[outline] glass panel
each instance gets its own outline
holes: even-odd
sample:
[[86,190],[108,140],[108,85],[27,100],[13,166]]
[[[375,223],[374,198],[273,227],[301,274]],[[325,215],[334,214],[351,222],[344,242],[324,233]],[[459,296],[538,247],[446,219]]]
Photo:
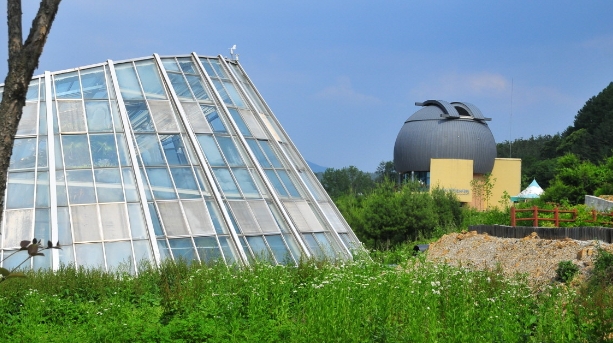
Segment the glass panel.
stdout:
[[173,178],[178,192],[181,199],[200,198],[200,193],[197,185],[192,173],[191,168],[187,167],[182,168],[170,168],[171,173]]
[[145,172],[143,168],[139,168],[138,171],[140,174],[142,182],[143,188],[146,198],[147,201],[151,201],[153,200],[153,196],[150,189],[147,177],[146,178]]
[[283,168],[283,166],[279,160],[276,153],[273,150],[268,141],[261,141],[263,140],[259,141],[261,147],[263,151],[268,158],[268,159],[275,168]]
[[248,170],[241,168],[233,168],[232,170],[242,192],[246,197],[260,197],[258,190]]
[[[49,180],[49,176],[48,172],[41,172],[39,171],[37,176],[36,189],[36,207],[50,207],[50,197]],[[10,192],[7,194],[11,194]]]
[[[27,102],[23,108],[22,115],[18,125],[17,131],[16,135],[33,135],[37,133],[37,121],[38,115],[37,111],[39,106],[37,102],[31,103]],[[40,133],[45,135],[46,133]]]
[[229,237],[219,237],[219,242],[223,252],[225,258],[228,265],[231,265],[237,262],[236,257],[236,251],[233,244],[229,241]]
[[52,111],[53,131],[55,134],[59,133],[59,127],[57,115],[56,101],[52,101]]
[[169,165],[187,165],[188,163],[185,153],[185,149],[182,141],[179,135],[160,135],[160,140],[167,160]]
[[199,105],[193,102],[181,102],[182,106],[185,112],[190,125],[191,125],[192,129],[195,133],[211,133],[212,131],[207,121],[204,117]]
[[229,165],[234,166],[243,166],[245,165],[235,144],[231,137],[221,136],[223,137],[216,137],[220,147]]
[[136,66],[145,95],[147,99],[166,99],[166,95],[157,68],[152,60],[145,61],[135,62]]
[[262,232],[267,233],[276,233],[280,232],[278,227],[274,218],[269,210],[267,203],[264,201],[249,201],[249,205],[257,221]]
[[115,204],[106,204],[100,205],[100,215],[104,240],[130,239],[128,225],[128,218],[125,206],[123,203]]
[[38,100],[39,85],[39,81],[38,80],[34,80],[30,82],[26,95],[26,101],[29,101]]
[[187,235],[189,234],[187,227],[183,218],[182,212],[180,206],[178,202],[157,202],[158,207],[160,212],[161,218],[165,228],[168,236]]
[[197,74],[192,62],[191,59],[183,58],[179,58],[181,59],[178,59],[179,64],[184,73]]
[[233,84],[229,82],[225,82],[223,83],[228,93],[228,94],[236,106],[242,108],[246,107],[243,102],[239,94]]
[[225,89],[223,88],[223,84],[219,80],[213,79],[212,81],[220,96],[223,101],[226,105],[233,105],[232,101],[229,96]]
[[171,258],[172,256],[166,240],[162,239],[161,239],[157,241],[158,245],[158,249],[160,254],[160,258],[162,261],[167,258]]
[[215,133],[216,132],[227,132],[226,128],[214,107],[211,106],[201,105],[201,108],[209,124]]
[[75,263],[74,253],[72,248],[67,248],[69,249],[62,249],[58,251],[59,255],[60,266],[61,265],[66,265],[64,266],[74,265]]
[[62,169],[63,167],[63,162],[61,144],[59,135],[54,135],[54,139],[55,145],[54,143],[55,161],[55,165],[56,169]]
[[263,239],[261,236],[251,236],[246,238],[252,251],[255,256],[256,260],[265,261],[269,262],[274,263],[274,260]]
[[155,132],[154,126],[147,107],[146,103],[143,101],[126,101],[125,104],[126,110],[132,127],[134,131],[139,132]]
[[184,78],[182,74],[172,73],[168,73],[169,78],[171,82],[172,86],[180,100],[193,100],[192,95]]
[[89,132],[113,132],[113,124],[110,111],[109,105],[107,101],[85,101],[85,108]]
[[75,244],[76,257],[77,265],[80,267],[90,269],[105,269],[104,260],[104,256],[101,242],[92,244]]
[[217,234],[227,234],[227,230],[226,227],[221,220],[221,215],[217,206],[213,201],[207,200],[206,202],[208,211],[212,221],[214,227]]
[[42,135],[47,135],[47,119],[46,106],[46,102],[42,101],[39,105],[39,134]]
[[51,254],[47,254],[44,256],[38,256],[32,260],[33,270],[50,270],[51,268]]
[[164,165],[166,164],[163,158],[161,149],[160,148],[157,137],[156,135],[137,134],[135,135],[141,157],[143,162],[146,166],[157,165]]
[[61,171],[56,171],[56,190],[57,202],[58,206],[68,206],[65,178],[64,173]]
[[277,172],[280,178],[284,184],[291,197],[301,197],[293,182],[290,178],[288,174],[285,170],[277,170]]
[[116,138],[118,149],[119,157],[119,161],[121,166],[129,166],[131,165],[131,161],[128,157],[128,149],[125,140],[125,136],[122,134],[116,134]]
[[207,74],[211,77],[215,77],[217,76],[215,72],[211,66],[208,61],[208,59],[202,58],[201,57],[200,61],[206,71]]
[[115,131],[119,132],[123,132],[123,125],[121,121],[121,118],[119,118],[119,111],[117,108],[117,103],[118,102],[115,101],[111,102],[111,117],[113,117],[113,126],[115,127]]
[[31,209],[26,209],[20,210],[5,211],[6,222],[5,222],[3,235],[3,248],[16,248],[20,246],[20,241],[25,239],[26,240],[31,239],[32,232],[33,218],[34,211]]
[[207,210],[204,205],[203,201],[183,201],[182,203],[184,208],[188,223],[191,229],[192,234],[196,235],[205,234],[213,234],[216,232],[212,226]]
[[124,201],[124,198],[122,189],[121,178],[119,169],[112,168],[110,169],[95,169],[94,173],[96,184],[96,188],[98,196],[98,202],[120,202]]
[[83,97],[86,99],[104,99],[108,98],[105,80],[105,76],[103,67],[94,68],[81,71],[81,80],[83,91]]
[[215,168],[213,170],[219,184],[223,192],[226,197],[239,197],[240,195],[232,177],[230,173],[227,169],[223,168]]
[[85,206],[71,206],[70,209],[72,218],[72,222],[74,226],[74,239],[76,242],[89,241],[96,241],[101,240],[101,234],[98,222],[98,205],[87,205]]
[[91,166],[90,156],[87,138],[87,135],[62,135],[62,143],[63,147],[65,164],[66,168],[90,168]]
[[121,94],[124,100],[133,100],[144,99],[137,79],[136,74],[133,68],[132,63],[124,63],[126,64],[116,65],[115,68],[117,79]]
[[316,188],[315,184],[313,182],[311,177],[305,173],[303,172],[299,172],[300,177],[311,193],[317,201],[323,200],[323,198],[320,191],[319,192],[319,188]]
[[132,235],[132,239],[145,239],[148,237],[146,229],[145,221],[141,209],[140,204],[133,203],[127,204],[128,208],[130,228]]
[[55,84],[55,94],[57,99],[77,99],[81,98],[81,91],[79,82],[79,78],[76,72],[71,72],[63,74],[54,76]]
[[47,166],[48,159],[47,158],[47,140],[46,136],[39,136],[38,151],[38,159],[37,166],[40,168],[46,168]]
[[223,262],[223,258],[215,237],[195,237],[194,240],[199,255],[202,262],[214,262],[220,260]]
[[215,141],[213,137],[209,135],[198,135],[197,137],[202,149],[204,152],[208,162],[212,166],[226,166],[225,162],[222,157]]
[[94,167],[115,167],[119,166],[119,163],[116,151],[115,138],[113,134],[98,134],[96,135],[90,135],[90,140],[92,156]]
[[296,261],[299,261],[302,255],[302,252],[298,246],[298,245],[294,237],[290,234],[284,234],[285,241],[287,244],[293,256],[295,257]]
[[195,166],[196,177],[198,181],[200,189],[206,195],[210,195],[209,189],[208,188],[208,184],[204,182],[205,178],[203,174],[202,170],[199,166]]
[[245,237],[241,237],[239,240],[241,244],[242,248],[246,255],[250,264],[254,263],[254,258],[250,250]]
[[[57,207],[58,227],[58,237],[59,241],[62,246],[67,246],[73,243],[71,228],[70,217],[68,207]],[[70,248],[66,250],[71,250]]]
[[238,223],[242,232],[245,234],[256,234],[261,233],[259,227],[248,206],[246,202],[242,201],[232,201],[228,203],[232,210],[234,217]]
[[108,269],[113,271],[118,270],[126,271],[130,272],[134,272],[135,268],[133,259],[132,254],[132,249],[131,245],[129,241],[119,242],[105,243],[105,249]]
[[86,131],[85,120],[83,109],[83,105],[81,101],[57,101],[59,117],[59,126],[62,133],[82,132]]
[[220,65],[218,60],[216,59],[209,59],[210,62],[212,66],[215,70],[217,74],[220,78],[228,78],[225,72]]
[[190,238],[183,238],[179,239],[169,239],[169,243],[175,260],[183,260],[187,262],[197,261],[197,257],[191,240]]
[[19,173],[9,173],[8,179],[6,209],[25,208],[30,208],[34,207],[34,176],[35,178],[34,172],[23,172]]
[[149,210],[152,221],[153,226],[155,235],[158,236],[164,235],[159,218],[157,211],[154,206],[153,203],[148,203]]
[[[138,194],[136,188],[136,184],[133,172],[132,172],[131,168],[123,168],[122,170],[123,176],[124,188],[126,200],[128,202],[138,202]],[[146,182],[146,180],[143,181]]]
[[335,251],[339,251],[336,249],[334,249],[331,243],[325,233],[314,233],[314,235],[322,248],[327,257],[332,257],[336,256],[336,255]]
[[210,99],[207,93],[200,77],[191,75],[185,75],[186,78],[195,96],[198,100],[210,100]]
[[135,260],[136,258],[136,265],[139,269],[144,266],[148,264],[149,266],[154,265],[154,260],[151,248],[148,240],[140,240],[138,241],[133,241]]
[[159,200],[164,199],[176,199],[176,195],[167,168],[146,168],[147,174],[153,193],[154,197]]
[[90,170],[68,170],[66,173],[69,200],[71,204],[77,204],[96,203],[92,171]]
[[151,114],[155,123],[158,132],[178,132],[179,130],[175,118],[174,112],[170,105],[169,101],[148,101],[151,110]]
[[27,138],[23,139],[15,139],[9,165],[9,170],[19,169],[34,168],[36,163],[36,138]]
[[237,110],[230,108],[229,111],[233,119],[237,125],[239,129],[240,132],[245,136],[251,136],[251,133]]
[[288,195],[281,182],[275,173],[274,170],[267,169],[265,172],[269,180],[272,184],[275,189],[280,196],[287,197]]
[[162,63],[164,67],[167,71],[174,71],[179,72],[181,71],[178,66],[174,58],[165,58],[167,59],[162,59]]
[[314,237],[310,234],[303,234],[304,241],[306,242],[309,249],[312,253],[315,258],[322,259],[326,258],[326,256],[324,252],[318,244]]
[[327,218],[336,232],[347,232],[347,229],[343,222],[339,217],[334,209],[332,204],[328,203],[320,203],[322,209]]
[[287,264],[291,265],[295,264],[291,254],[285,245],[281,236],[279,235],[273,235],[271,236],[264,236],[269,246],[273,253],[275,258],[279,264]]

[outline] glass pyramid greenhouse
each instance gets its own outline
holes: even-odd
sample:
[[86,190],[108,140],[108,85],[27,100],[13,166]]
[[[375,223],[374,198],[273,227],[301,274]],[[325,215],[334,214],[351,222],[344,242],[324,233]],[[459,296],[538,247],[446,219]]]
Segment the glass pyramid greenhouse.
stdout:
[[[221,57],[201,57],[194,53],[190,55],[162,57],[158,55],[126,61],[114,61],[37,76],[31,81],[10,164],[1,236],[2,259],[17,250],[21,240],[35,238],[61,243],[62,250],[51,249],[27,262],[34,268],[57,268],[63,264],[108,269],[127,265],[133,272],[143,259],[157,263],[167,258],[207,261],[223,259],[227,263],[250,264],[257,258],[267,259],[274,264],[293,264],[302,258],[351,259],[351,251],[359,242],[238,62]],[[4,268],[12,268],[24,260],[15,256],[3,261]]]

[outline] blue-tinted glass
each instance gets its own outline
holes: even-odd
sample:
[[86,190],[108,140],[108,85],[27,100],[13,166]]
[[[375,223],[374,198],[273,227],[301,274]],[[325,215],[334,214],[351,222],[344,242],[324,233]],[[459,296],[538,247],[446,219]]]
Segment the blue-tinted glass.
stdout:
[[139,162],[139,164],[140,168],[138,169],[141,177],[141,180],[143,180],[143,189],[146,196],[146,200],[148,201],[152,201],[153,200],[153,196],[150,189],[149,184],[145,175],[144,168],[141,167]]
[[46,106],[46,102],[42,101],[44,102],[40,102],[39,111],[39,134],[42,135],[47,135],[47,117]]
[[144,101],[126,101],[125,104],[126,110],[132,127],[134,131],[141,132],[154,132],[154,126],[148,109]]
[[251,136],[251,133],[240,115],[236,109],[230,108],[229,111],[233,119],[237,125],[241,133],[245,136]]
[[[38,80],[32,80],[29,85],[26,96],[26,101],[31,101],[38,100],[39,82]],[[44,93],[44,88],[43,91]]]
[[324,252],[318,244],[314,237],[310,234],[303,234],[304,241],[306,242],[309,249],[315,257],[321,259],[326,257],[325,253]]
[[50,212],[49,208],[44,209],[36,209],[35,212],[34,238],[36,238],[43,242],[43,244],[51,239]]
[[276,154],[272,149],[269,142],[267,141],[259,141],[261,147],[264,152],[273,166],[274,167],[278,168],[282,168],[283,167]]
[[59,75],[55,75],[55,93],[57,99],[77,99],[81,98],[81,90],[79,82],[79,78],[76,72],[72,72]]
[[212,201],[208,200],[206,202],[208,211],[214,226],[217,234],[222,234],[227,233],[225,227],[222,223],[220,219],[221,216],[217,207]]
[[266,158],[264,154],[260,148],[256,140],[252,139],[247,139],[246,138],[247,142],[259,163],[263,168],[271,167],[271,165]]
[[87,70],[81,71],[81,80],[83,91],[83,97],[86,99],[104,99],[108,98],[107,93],[104,70],[101,66],[96,68],[89,69]]
[[148,203],[148,206],[154,229],[154,232],[156,236],[163,236],[164,234],[162,230],[161,226],[157,212],[153,203]]
[[229,82],[224,82],[224,85],[226,89],[229,96],[237,107],[239,107],[244,108],[245,106],[243,101],[233,84]]
[[233,105],[232,101],[228,94],[224,88],[222,82],[218,80],[214,79],[212,81],[216,89],[223,101],[226,105]]
[[216,59],[211,59],[209,60],[212,66],[215,70],[216,71],[218,76],[222,78],[228,78],[225,72],[220,65],[218,60]]
[[282,264],[286,264],[293,265],[294,261],[289,251],[283,241],[282,237],[279,235],[273,235],[271,236],[264,236],[278,263]]
[[235,168],[232,170],[237,181],[244,195],[248,197],[259,197],[259,193],[255,184],[252,178],[247,169],[239,168]]
[[237,188],[232,178],[230,173],[227,169],[223,168],[214,168],[214,172],[218,182],[222,190],[226,197],[236,197],[240,196]]
[[181,139],[179,135],[161,135],[160,139],[168,164],[173,165],[187,165],[188,163],[185,153],[185,148]]
[[139,62],[136,62],[136,67],[141,81],[142,87],[145,93],[145,97],[148,99],[166,99],[166,95],[164,89],[160,76],[156,67],[152,61],[143,61]]
[[67,194],[66,189],[66,185],[65,180],[64,173],[60,172],[56,172],[56,189],[57,205],[60,206],[68,206]]
[[202,58],[200,60],[207,74],[211,77],[216,77],[216,73],[215,72],[211,66],[208,61],[208,59]]
[[60,136],[55,134],[54,139],[54,140],[55,164],[56,169],[62,169],[63,167],[63,160],[61,150],[61,145]]
[[219,237],[219,242],[225,257],[226,261],[227,264],[230,265],[236,263],[236,260],[235,251],[228,237],[227,237],[221,236],[223,237]]
[[137,100],[144,99],[136,74],[131,63],[125,63],[114,67],[115,69],[118,83],[122,96],[124,100]]
[[123,168],[122,171],[123,176],[124,188],[127,203],[128,202],[138,202],[138,194],[136,190],[136,184],[133,173],[131,168]]
[[170,176],[166,168],[146,168],[147,174],[153,193],[154,197],[159,200],[172,199],[177,199],[176,194],[174,190]]
[[169,243],[175,260],[181,259],[189,263],[197,259],[194,248],[192,242],[190,238],[182,238],[178,239],[169,239]]
[[201,80],[199,76],[189,75],[185,75],[192,90],[196,98],[200,100],[209,100],[209,98],[207,92],[206,92]]
[[146,227],[144,219],[142,213],[141,209],[140,204],[135,203],[127,204],[128,208],[130,228],[132,235],[132,239],[146,239],[148,236],[146,231]]
[[285,170],[277,170],[277,172],[280,178],[284,184],[291,197],[300,197],[300,195],[293,182]]
[[120,165],[123,166],[129,166],[131,165],[131,161],[128,157],[127,152],[128,149],[123,134],[116,134],[118,149]]
[[6,209],[25,208],[30,208],[34,207],[34,190],[35,186],[34,179],[34,172],[24,172],[20,173],[9,173],[7,189],[7,201]]
[[98,202],[117,202],[124,201],[124,197],[123,193],[120,173],[119,169],[113,168],[106,168],[102,169],[95,169],[94,173],[98,198]]
[[93,177],[91,170],[66,170],[66,176],[68,191],[69,202],[72,204],[80,204],[95,203],[96,199],[95,195]]
[[244,163],[236,146],[231,138],[226,136],[216,137],[222,151],[226,159],[227,163],[231,166],[243,166]]
[[301,256],[302,256],[302,252],[298,246],[298,245],[293,235],[289,234],[284,234],[285,241],[287,244],[292,254],[296,260],[300,260]]
[[175,58],[168,58],[166,59],[162,59],[162,63],[164,67],[167,71],[173,71],[180,72],[180,70],[177,64],[174,59]]
[[181,167],[179,168],[175,167],[170,169],[173,178],[178,192],[181,199],[200,198],[200,194],[195,180],[192,173],[191,168],[187,167]]
[[112,101],[111,104],[111,115],[113,119],[113,124],[116,132],[123,132],[123,126],[122,121],[119,115],[118,106],[116,101]]
[[281,182],[275,173],[274,170],[265,170],[265,172],[269,180],[273,185],[277,192],[280,196],[288,196],[288,195]]
[[65,164],[66,168],[87,168],[91,167],[90,154],[88,144],[87,135],[62,135],[62,144],[64,155]]
[[67,207],[57,207],[58,227],[58,239],[61,245],[65,246],[73,243],[71,229],[69,212]]
[[331,257],[335,255],[335,251],[337,251],[337,249],[333,249],[332,245],[325,233],[314,233],[314,235],[322,248],[327,257]]
[[204,176],[203,176],[201,168],[197,166],[195,166],[195,172],[198,183],[199,186],[202,191],[208,194],[209,193],[207,185],[204,181]]
[[89,132],[113,132],[113,124],[112,120],[109,106],[107,101],[85,101],[85,106],[87,121],[88,128]]
[[9,170],[14,169],[19,169],[34,168],[36,164],[36,138],[27,138],[23,139],[15,139],[13,147],[13,151],[10,160],[9,166]]
[[93,244],[76,244],[75,247],[77,266],[88,269],[105,269],[104,260],[104,256],[101,243],[97,243]]
[[48,159],[47,158],[47,140],[46,136],[39,136],[38,149],[38,159],[37,166],[40,168],[46,168],[47,166]]
[[211,106],[201,105],[201,108],[206,118],[214,132],[227,132],[226,128],[214,107]]
[[209,135],[198,135],[197,137],[202,149],[204,152],[208,162],[212,166],[226,166],[225,162],[222,157],[213,137]]
[[48,172],[41,172],[39,171],[37,175],[36,190],[36,207],[49,207],[50,201],[49,178]]
[[184,78],[183,78],[182,74],[172,73],[168,73],[169,78],[171,82],[172,86],[176,93],[179,98],[182,99],[193,100],[192,95]]
[[189,58],[181,58],[177,60],[179,64],[184,73],[193,74],[197,74],[197,72],[195,69],[193,64]]
[[274,260],[263,239],[261,236],[251,236],[246,238],[251,249],[257,260],[269,261],[274,263]]
[[222,255],[216,239],[215,237],[195,237],[194,240],[198,253],[202,262],[213,262],[222,259]]
[[141,157],[143,162],[146,166],[157,165],[163,165],[165,164],[156,134],[138,134],[135,135]]
[[105,247],[107,266],[111,271],[122,270],[126,270],[130,272],[134,272],[134,262],[132,256],[132,249],[131,245],[129,241],[121,241],[117,242],[105,242]]
[[117,155],[114,134],[99,134],[97,135],[90,135],[90,140],[92,156],[94,167],[114,167],[119,166],[119,163]]

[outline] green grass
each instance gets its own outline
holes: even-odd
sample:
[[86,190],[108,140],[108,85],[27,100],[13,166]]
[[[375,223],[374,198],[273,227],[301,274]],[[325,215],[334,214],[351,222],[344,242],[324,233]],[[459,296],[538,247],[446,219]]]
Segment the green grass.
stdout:
[[613,307],[610,291],[592,302],[586,296],[562,285],[555,285],[535,293],[521,277],[507,279],[495,271],[477,271],[427,263],[423,257],[411,257],[411,252],[405,248],[392,252],[380,253],[346,264],[306,261],[295,268],[258,264],[247,269],[229,268],[223,265],[204,266],[168,263],[157,269],[144,266],[139,276],[63,268],[55,273],[43,272],[32,273],[25,279],[12,279],[0,284],[0,340],[8,342],[43,341],[48,342],[353,342],[590,342],[604,338],[600,323],[610,323],[607,310]]

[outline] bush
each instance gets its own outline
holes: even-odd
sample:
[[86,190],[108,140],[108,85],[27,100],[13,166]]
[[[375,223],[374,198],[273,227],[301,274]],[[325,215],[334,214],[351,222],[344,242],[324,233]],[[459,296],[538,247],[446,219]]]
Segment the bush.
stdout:
[[594,262],[594,273],[597,278],[602,279],[609,279],[613,278],[613,253],[609,252],[601,247],[597,247],[597,254],[596,258]]
[[571,281],[579,271],[579,270],[578,266],[573,263],[571,262],[573,261],[560,261],[558,265],[558,267],[556,271],[557,278],[561,281],[565,283]]

